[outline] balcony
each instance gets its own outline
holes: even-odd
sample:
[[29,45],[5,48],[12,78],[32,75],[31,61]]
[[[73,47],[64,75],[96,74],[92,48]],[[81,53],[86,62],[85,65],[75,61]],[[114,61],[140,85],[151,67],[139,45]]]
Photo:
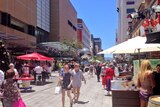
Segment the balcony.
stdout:
[[[142,19],[133,19],[132,22],[132,27],[131,25],[132,29],[130,30],[130,34],[134,34],[134,31],[135,33],[137,29],[141,26],[143,21],[145,20]],[[145,3],[141,3],[140,7],[139,7],[138,11],[144,11],[144,10],[149,8],[155,4],[157,0],[145,0]]]

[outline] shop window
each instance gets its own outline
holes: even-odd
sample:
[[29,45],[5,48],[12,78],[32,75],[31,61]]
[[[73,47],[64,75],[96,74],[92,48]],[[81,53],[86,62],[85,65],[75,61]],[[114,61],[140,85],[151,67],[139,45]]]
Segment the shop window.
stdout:
[[73,30],[77,31],[77,29],[72,23],[69,19],[68,21],[68,25],[71,27],[72,27]]
[[70,25],[72,27],[73,26],[71,21],[68,20],[68,25]]
[[1,24],[6,26],[10,26],[11,15],[7,13],[3,12],[1,14]]
[[73,28],[76,32],[77,30],[77,29],[74,25]]
[[133,8],[129,8],[131,9],[127,9],[127,14],[132,13],[136,12],[135,11],[135,9]]
[[28,29],[27,30],[27,25],[13,18],[11,18],[11,27],[22,32],[23,32],[27,33]]
[[126,4],[129,5],[134,5],[136,3],[133,1],[127,1]]
[[3,21],[1,21],[2,19],[1,16],[2,17],[0,12],[0,23]]
[[44,30],[38,27],[37,28],[35,34],[37,39],[37,43],[46,42],[49,40],[49,36],[48,32],[47,32]]

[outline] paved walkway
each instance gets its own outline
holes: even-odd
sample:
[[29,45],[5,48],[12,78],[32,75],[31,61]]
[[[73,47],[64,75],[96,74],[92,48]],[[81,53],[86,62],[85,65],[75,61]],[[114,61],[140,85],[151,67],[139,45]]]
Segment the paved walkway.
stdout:
[[[61,102],[61,95],[54,95],[54,91],[57,81],[57,75],[55,75],[55,77],[51,80],[49,80],[53,82],[43,86],[33,86],[33,90],[36,90],[32,92],[22,93],[22,97],[27,106],[28,107],[62,107]],[[79,99],[80,103],[78,104],[74,104],[73,107],[112,107],[112,100],[111,96],[106,96],[106,91],[102,89],[101,82],[98,83],[96,80],[96,76],[93,77],[95,78],[91,78],[89,79],[87,75],[85,75],[87,82],[87,84],[85,84],[83,83],[81,90],[81,95]],[[66,94],[66,101],[65,107],[69,107],[69,100]]]

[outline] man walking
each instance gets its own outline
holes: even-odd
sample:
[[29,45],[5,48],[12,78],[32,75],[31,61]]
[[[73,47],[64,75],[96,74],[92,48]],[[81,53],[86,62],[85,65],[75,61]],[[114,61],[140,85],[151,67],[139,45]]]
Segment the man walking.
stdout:
[[74,102],[78,102],[79,97],[80,95],[81,81],[83,80],[86,85],[86,81],[82,72],[80,69],[79,64],[76,63],[74,67],[74,70],[72,71],[73,77],[73,85],[72,83],[73,88],[74,98],[73,97]]

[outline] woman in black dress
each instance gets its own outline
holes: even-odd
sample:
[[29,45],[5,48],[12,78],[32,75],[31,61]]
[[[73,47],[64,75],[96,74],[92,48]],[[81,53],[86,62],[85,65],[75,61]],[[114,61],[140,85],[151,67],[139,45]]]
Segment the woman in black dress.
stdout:
[[62,107],[64,107],[65,103],[65,93],[67,90],[67,96],[69,97],[70,101],[70,106],[72,107],[72,99],[70,89],[71,91],[72,79],[72,75],[69,71],[69,66],[68,65],[64,65],[64,71],[61,72],[60,77],[61,84],[62,88]]

